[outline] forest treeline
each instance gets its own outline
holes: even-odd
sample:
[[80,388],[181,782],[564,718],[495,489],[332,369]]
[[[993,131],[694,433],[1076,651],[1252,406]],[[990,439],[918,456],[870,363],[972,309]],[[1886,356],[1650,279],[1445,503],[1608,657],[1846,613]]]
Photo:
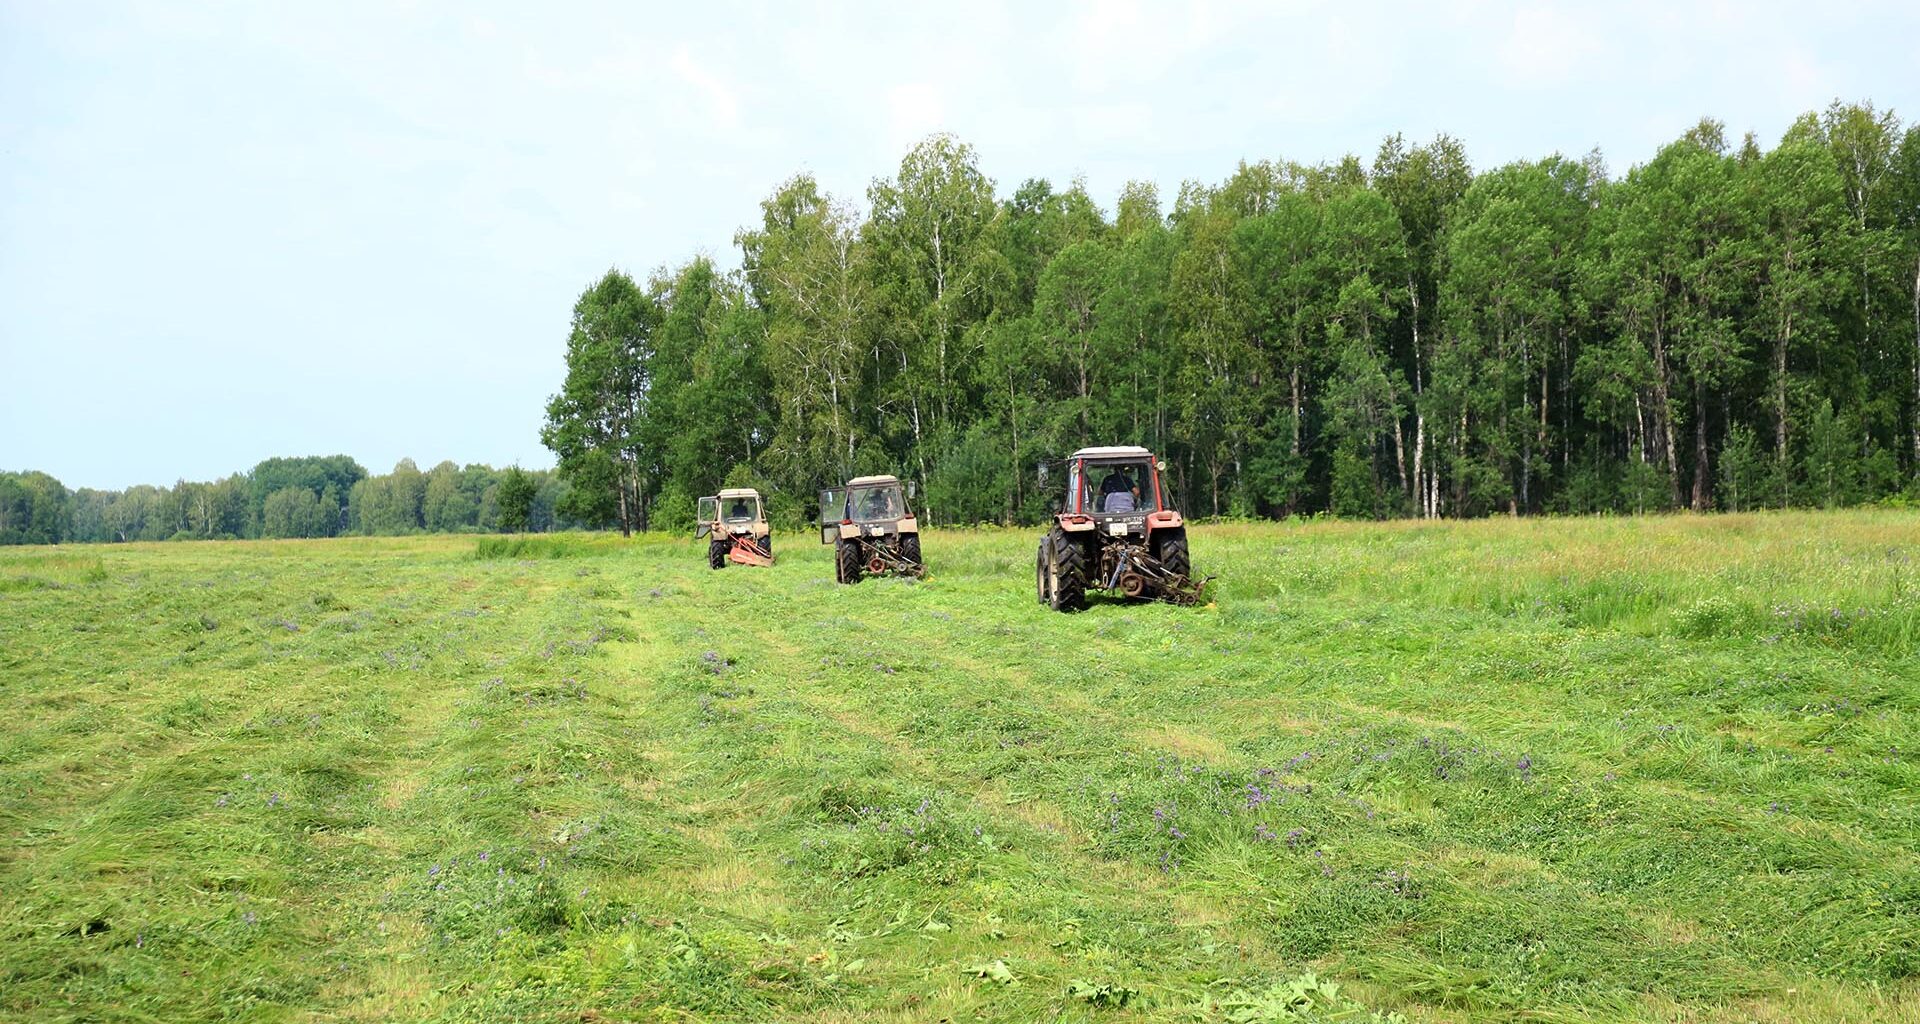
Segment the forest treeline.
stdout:
[[1707,119],[1618,177],[1594,154],[1517,162],[1476,173],[1457,139],[1385,140],[1370,161],[1243,163],[1219,184],[1185,183],[1168,205],[1150,183],[1127,184],[1109,213],[1083,187],[1030,179],[1003,198],[969,146],[944,134],[921,142],[855,206],[802,173],[777,186],[734,240],[742,266],[727,272],[701,256],[638,281],[616,269],[588,286],[573,308],[563,389],[549,402],[542,438],[559,460],[555,473],[444,464],[372,476],[346,456],[271,460],[220,481],[69,492],[46,473],[0,473],[0,543],[593,527],[684,527],[698,497],[728,483],[758,486],[786,526],[808,515],[817,489],[863,472],[894,472],[919,483],[923,509],[935,523],[1036,522],[1060,489],[1058,459],[1086,443],[1145,443],[1166,458],[1175,501],[1191,515],[1461,516],[1844,505],[1920,499],[1920,128],[1867,104],[1838,104],[1798,119],[1771,149]]
[[564,389],[551,400],[542,439],[556,454],[576,520],[633,529],[686,523],[696,497],[726,483],[760,486],[778,517],[799,520],[819,487],[868,471],[916,479],[935,522],[1036,521],[1059,490],[1058,459],[1085,443],[1144,443],[1163,455],[1179,504],[1191,515],[1463,516],[1841,505],[1915,498],[1920,460],[1920,131],[1869,104],[1839,104],[1801,117],[1771,149],[1705,120],[1618,177],[1596,154],[1517,162],[1475,173],[1459,141],[1387,139],[1370,161],[1244,163],[1219,184],[1186,183],[1167,207],[1151,183],[1128,184],[1109,215],[1083,188],[1030,180],[1000,197],[969,146],[947,135],[924,140],[854,208],[803,173],[778,186],[736,238],[742,268],[726,273],[700,256],[640,281],[613,270],[587,288],[573,309]]
[[371,475],[352,458],[337,456],[266,459],[249,471],[206,482],[178,481],[173,487],[137,486],[121,491],[69,489],[45,472],[0,473],[0,545],[245,538],[304,538],[359,534],[485,531],[522,532],[578,525],[556,511],[569,489],[554,473],[444,462],[423,473],[410,458],[401,460],[390,474]]

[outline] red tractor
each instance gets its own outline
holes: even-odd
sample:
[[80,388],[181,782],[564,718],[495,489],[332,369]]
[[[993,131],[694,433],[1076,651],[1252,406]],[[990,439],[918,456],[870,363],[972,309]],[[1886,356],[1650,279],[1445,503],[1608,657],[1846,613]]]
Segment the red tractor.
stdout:
[[1207,580],[1194,580],[1184,520],[1178,511],[1169,508],[1159,475],[1164,468],[1145,447],[1109,446],[1080,449],[1068,459],[1067,498],[1038,550],[1035,578],[1038,600],[1056,610],[1067,611],[1085,608],[1088,590],[1106,590],[1131,598],[1158,599],[1180,604],[1198,604]]

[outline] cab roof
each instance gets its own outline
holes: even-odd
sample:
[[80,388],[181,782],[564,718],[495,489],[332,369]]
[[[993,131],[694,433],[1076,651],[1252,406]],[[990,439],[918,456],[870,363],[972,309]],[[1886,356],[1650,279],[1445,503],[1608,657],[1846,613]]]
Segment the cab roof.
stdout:
[[760,496],[756,490],[751,488],[729,488],[720,490],[717,496],[721,498],[735,498],[748,497],[758,499]]
[[1151,458],[1151,453],[1147,448],[1139,446],[1098,446],[1083,448],[1073,453],[1071,459],[1087,458],[1130,457]]
[[854,478],[848,481],[847,486],[856,486],[899,483],[898,478],[892,475],[872,475]]

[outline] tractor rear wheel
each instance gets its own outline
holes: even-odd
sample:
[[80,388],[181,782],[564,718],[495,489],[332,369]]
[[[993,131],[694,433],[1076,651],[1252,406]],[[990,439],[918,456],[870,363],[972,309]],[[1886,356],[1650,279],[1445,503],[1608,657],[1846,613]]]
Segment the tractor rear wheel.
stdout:
[[836,547],[836,560],[839,582],[849,584],[857,583],[862,579],[863,567],[859,543],[840,541]]
[[772,558],[773,552],[772,538],[770,532],[767,536],[760,538],[758,543],[762,553],[770,559]]
[[1158,557],[1162,564],[1168,571],[1184,576],[1191,577],[1192,573],[1191,560],[1187,539],[1183,529],[1169,533],[1160,539]]
[[1086,607],[1087,563],[1083,545],[1057,526],[1049,532],[1050,549],[1050,606],[1057,611],[1077,611]]
[[899,548],[902,557],[917,568],[924,570],[924,563],[918,534],[907,534],[900,537]]
[[710,540],[708,555],[709,564],[711,569],[717,570],[725,567],[728,551],[728,544],[717,537]]

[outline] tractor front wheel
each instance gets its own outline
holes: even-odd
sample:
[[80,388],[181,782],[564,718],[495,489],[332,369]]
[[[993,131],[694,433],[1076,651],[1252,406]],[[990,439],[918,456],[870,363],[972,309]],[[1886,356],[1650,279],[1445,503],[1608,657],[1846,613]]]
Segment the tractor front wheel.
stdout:
[[1049,605],[1056,611],[1077,611],[1086,607],[1087,562],[1083,545],[1057,526],[1049,534],[1050,549],[1049,564]]
[[920,538],[918,534],[906,534],[899,539],[899,547],[901,557],[915,567],[923,571],[925,567],[921,549]]
[[766,536],[759,539],[759,546],[762,553],[770,559],[772,558],[773,552],[772,538],[770,533]]
[[862,579],[863,565],[860,555],[860,547],[857,543],[842,541],[836,545],[836,564],[839,582],[847,584],[857,583]]
[[725,567],[728,551],[728,546],[726,542],[716,538],[709,543],[708,561],[711,569],[717,570]]
[[1049,573],[1049,559],[1050,537],[1044,537],[1037,548],[1036,569],[1036,590],[1038,603],[1045,605],[1050,604]]

